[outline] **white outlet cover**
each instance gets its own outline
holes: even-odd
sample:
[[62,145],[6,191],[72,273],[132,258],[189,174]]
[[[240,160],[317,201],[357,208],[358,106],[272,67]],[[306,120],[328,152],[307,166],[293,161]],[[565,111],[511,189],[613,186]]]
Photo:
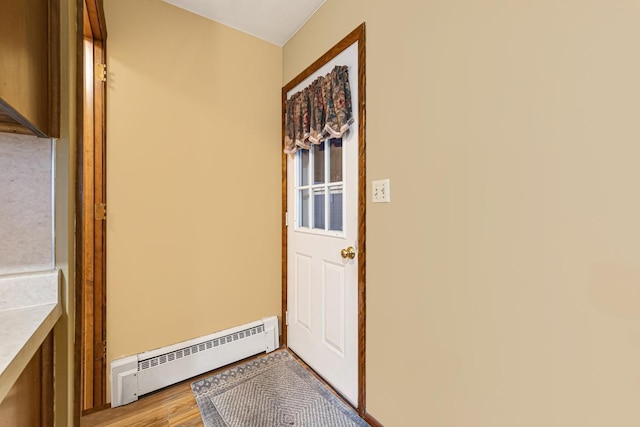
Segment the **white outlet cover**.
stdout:
[[390,179],[380,180],[372,181],[372,199],[373,203],[390,203]]

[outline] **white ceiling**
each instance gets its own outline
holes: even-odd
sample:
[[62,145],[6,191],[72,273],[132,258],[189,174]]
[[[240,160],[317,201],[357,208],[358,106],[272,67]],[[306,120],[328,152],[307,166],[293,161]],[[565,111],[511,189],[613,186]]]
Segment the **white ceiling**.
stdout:
[[163,0],[166,2],[212,20],[280,46],[284,45],[327,0]]

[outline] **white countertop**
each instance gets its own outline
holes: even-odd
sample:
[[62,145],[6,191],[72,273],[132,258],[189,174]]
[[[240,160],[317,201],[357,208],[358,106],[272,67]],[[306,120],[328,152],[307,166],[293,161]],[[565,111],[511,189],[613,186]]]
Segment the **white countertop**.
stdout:
[[2,401],[60,317],[62,312],[59,293],[59,273],[56,269],[51,271],[8,276],[0,276],[0,402]]

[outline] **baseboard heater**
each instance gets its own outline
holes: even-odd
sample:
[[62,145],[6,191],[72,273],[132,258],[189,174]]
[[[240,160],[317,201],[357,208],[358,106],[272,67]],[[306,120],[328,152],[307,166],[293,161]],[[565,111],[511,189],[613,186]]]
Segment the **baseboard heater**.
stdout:
[[253,355],[264,352],[268,353],[279,347],[278,318],[274,316],[205,336],[165,347],[114,360],[111,364],[111,406],[116,407],[135,401],[142,395],[221,367]]

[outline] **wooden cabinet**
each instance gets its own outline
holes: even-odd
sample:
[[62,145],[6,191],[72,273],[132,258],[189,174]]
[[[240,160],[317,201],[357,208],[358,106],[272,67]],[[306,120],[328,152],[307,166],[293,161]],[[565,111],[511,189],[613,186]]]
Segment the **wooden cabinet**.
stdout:
[[60,110],[59,29],[59,0],[0,0],[0,131],[32,134],[43,137],[59,137]]
[[0,403],[0,427],[44,427],[53,426],[53,407],[54,403],[53,390],[53,332],[50,333],[15,383],[9,393]]

